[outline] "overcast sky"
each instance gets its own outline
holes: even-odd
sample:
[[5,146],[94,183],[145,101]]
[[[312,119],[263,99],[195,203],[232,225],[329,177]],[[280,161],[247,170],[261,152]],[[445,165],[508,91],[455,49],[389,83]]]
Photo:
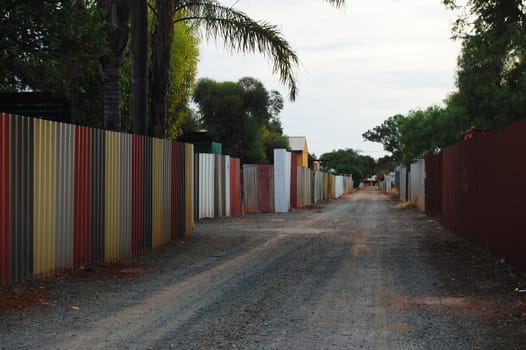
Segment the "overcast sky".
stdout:
[[[317,155],[339,149],[351,148],[376,158],[386,155],[379,143],[363,142],[362,133],[381,123],[390,116],[440,103],[454,88],[456,61],[461,44],[451,40],[451,24],[457,14],[445,9],[440,0],[348,0],[344,10],[338,10],[321,0],[240,0],[221,3],[234,6],[256,20],[264,20],[280,27],[284,36],[298,53],[302,65],[298,73],[299,83],[299,94],[295,102],[287,102],[280,116],[287,136],[307,136],[309,152]],[[268,90],[278,90],[284,97],[288,97],[287,90],[271,72],[271,63],[260,55],[232,54],[223,48],[223,43],[202,41],[198,77],[205,77],[220,81],[236,81],[246,75],[261,80]]]

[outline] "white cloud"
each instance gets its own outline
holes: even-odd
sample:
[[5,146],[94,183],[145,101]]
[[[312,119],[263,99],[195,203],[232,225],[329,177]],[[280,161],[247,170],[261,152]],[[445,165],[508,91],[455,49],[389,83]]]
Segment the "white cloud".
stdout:
[[[450,41],[450,25],[456,15],[445,9],[439,0],[380,0],[374,1],[350,0],[344,10],[336,10],[322,0],[241,0],[235,5],[254,19],[265,20],[280,27],[285,37],[297,51],[303,65],[298,73],[300,93],[296,102],[287,103],[281,115],[285,133],[291,135],[303,135],[307,137],[310,151],[319,155],[334,149],[347,148],[359,149],[374,157],[383,156],[382,145],[363,142],[361,134],[392,115],[439,103],[454,89],[454,73],[460,44]],[[202,55],[198,73],[202,77],[208,77],[219,81],[228,80],[235,81],[244,76],[251,76],[261,80],[268,89],[276,89],[286,96],[287,91],[272,74],[270,62],[259,55],[232,54],[223,50],[222,43],[203,43],[201,50]]]

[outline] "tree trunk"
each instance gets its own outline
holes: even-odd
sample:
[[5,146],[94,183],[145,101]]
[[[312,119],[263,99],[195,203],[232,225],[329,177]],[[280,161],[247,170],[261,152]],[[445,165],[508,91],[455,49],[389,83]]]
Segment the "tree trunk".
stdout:
[[128,24],[129,16],[129,0],[98,0],[97,4],[106,11],[108,41],[109,51],[101,60],[104,74],[104,128],[108,130],[121,131],[120,99],[121,95],[120,93],[121,77],[120,71],[122,66],[124,54],[128,41],[129,28]]
[[104,95],[104,129],[116,131],[121,131],[120,96],[121,98],[121,69],[122,61],[117,57],[108,55],[103,59],[104,81],[103,93]]
[[146,0],[130,0],[131,22],[131,43],[132,65],[132,97],[131,101],[132,105],[132,132],[136,134],[146,135],[148,116],[147,111],[148,97],[147,82],[148,67],[147,63],[148,55],[148,44],[147,40],[148,34],[148,9]]
[[171,46],[173,38],[174,28],[173,20],[174,8],[173,1],[160,0],[156,0],[155,4],[157,15],[152,36],[152,58],[150,75],[151,101],[152,124],[151,135],[155,137],[164,138],[166,134],[167,124],[167,104],[166,100],[170,78]]

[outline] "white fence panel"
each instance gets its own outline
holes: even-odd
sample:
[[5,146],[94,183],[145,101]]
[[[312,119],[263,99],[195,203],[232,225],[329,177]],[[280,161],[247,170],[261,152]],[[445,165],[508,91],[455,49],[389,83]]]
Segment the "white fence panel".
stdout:
[[286,151],[285,149],[274,149],[274,188],[275,210],[277,212],[288,212],[290,207],[290,197],[291,175],[291,153]]
[[410,200],[416,207],[425,212],[425,160],[421,159],[411,165],[410,190]]
[[214,196],[215,191],[214,186],[215,178],[214,174],[215,170],[215,155],[211,154],[199,154],[199,219],[206,218],[214,218],[215,215]]

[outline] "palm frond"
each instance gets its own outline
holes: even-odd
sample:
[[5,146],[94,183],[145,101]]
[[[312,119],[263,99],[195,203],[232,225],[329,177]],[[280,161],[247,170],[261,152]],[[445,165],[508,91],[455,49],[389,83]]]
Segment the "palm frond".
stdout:
[[[176,21],[190,21],[202,29],[203,35],[208,39],[220,39],[224,41],[225,47],[238,52],[260,53],[272,60],[273,64],[272,72],[279,76],[280,81],[288,87],[290,100],[295,100],[298,91],[296,73],[299,63],[298,56],[281,34],[277,26],[261,21],[254,21],[244,13],[230,7],[223,6],[214,0],[181,0],[176,2],[176,13],[184,13]],[[332,3],[340,3],[344,0],[333,0]]]
[[345,4],[345,0],[324,0],[337,8],[340,8],[344,6]]

